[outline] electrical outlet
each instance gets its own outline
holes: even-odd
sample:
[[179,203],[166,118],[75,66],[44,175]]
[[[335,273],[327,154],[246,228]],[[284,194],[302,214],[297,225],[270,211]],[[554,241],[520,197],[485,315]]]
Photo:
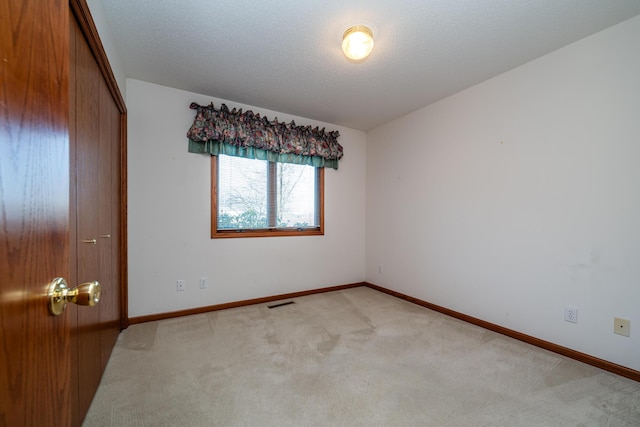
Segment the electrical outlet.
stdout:
[[614,333],[624,336],[629,337],[630,335],[630,321],[626,319],[618,318],[614,318]]
[[569,307],[565,306],[564,311],[564,320],[567,322],[573,323],[577,323],[577,316],[578,312],[577,308],[573,307]]
[[207,287],[207,281],[206,277],[201,277],[200,280],[200,289],[206,289]]
[[186,291],[186,285],[185,280],[177,280],[177,290],[178,292],[182,291]]
[[378,271],[381,275],[383,272],[383,265],[379,265],[378,267]]

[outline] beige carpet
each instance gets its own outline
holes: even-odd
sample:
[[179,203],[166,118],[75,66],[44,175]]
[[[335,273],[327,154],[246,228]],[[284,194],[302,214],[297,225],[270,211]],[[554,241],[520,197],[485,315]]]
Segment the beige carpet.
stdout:
[[640,383],[601,370],[537,348],[363,287],[293,299],[295,304],[270,309],[264,304],[131,326],[121,333],[84,426],[573,426],[640,426]]

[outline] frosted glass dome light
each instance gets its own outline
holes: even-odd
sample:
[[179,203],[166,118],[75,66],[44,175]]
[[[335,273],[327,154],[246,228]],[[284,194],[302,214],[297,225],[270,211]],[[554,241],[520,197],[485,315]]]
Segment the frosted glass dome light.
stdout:
[[369,27],[359,25],[357,26],[353,26],[346,30],[343,36],[342,49],[346,57],[354,61],[359,61],[363,60],[369,56],[374,46],[373,34]]

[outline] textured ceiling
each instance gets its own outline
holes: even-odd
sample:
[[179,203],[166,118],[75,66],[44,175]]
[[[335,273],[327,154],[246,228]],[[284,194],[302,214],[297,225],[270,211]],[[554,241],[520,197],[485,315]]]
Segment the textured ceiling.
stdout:
[[[103,0],[119,56],[128,77],[366,131],[636,15],[640,14],[640,0],[400,0],[396,1],[300,0],[135,0]],[[368,61],[356,64],[346,61],[340,47],[342,34],[350,25],[366,23],[374,30],[375,48]]]

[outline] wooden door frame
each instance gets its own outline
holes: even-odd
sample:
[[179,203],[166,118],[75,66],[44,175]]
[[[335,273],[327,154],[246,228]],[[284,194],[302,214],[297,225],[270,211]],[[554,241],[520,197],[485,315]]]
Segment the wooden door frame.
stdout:
[[120,306],[121,317],[120,322],[121,329],[127,328],[129,324],[128,315],[128,285],[127,220],[127,112],[126,105],[110,65],[86,0],[69,0],[69,6],[95,58],[101,73],[108,87],[120,114],[120,182],[119,243],[119,259],[120,293],[121,297]]

